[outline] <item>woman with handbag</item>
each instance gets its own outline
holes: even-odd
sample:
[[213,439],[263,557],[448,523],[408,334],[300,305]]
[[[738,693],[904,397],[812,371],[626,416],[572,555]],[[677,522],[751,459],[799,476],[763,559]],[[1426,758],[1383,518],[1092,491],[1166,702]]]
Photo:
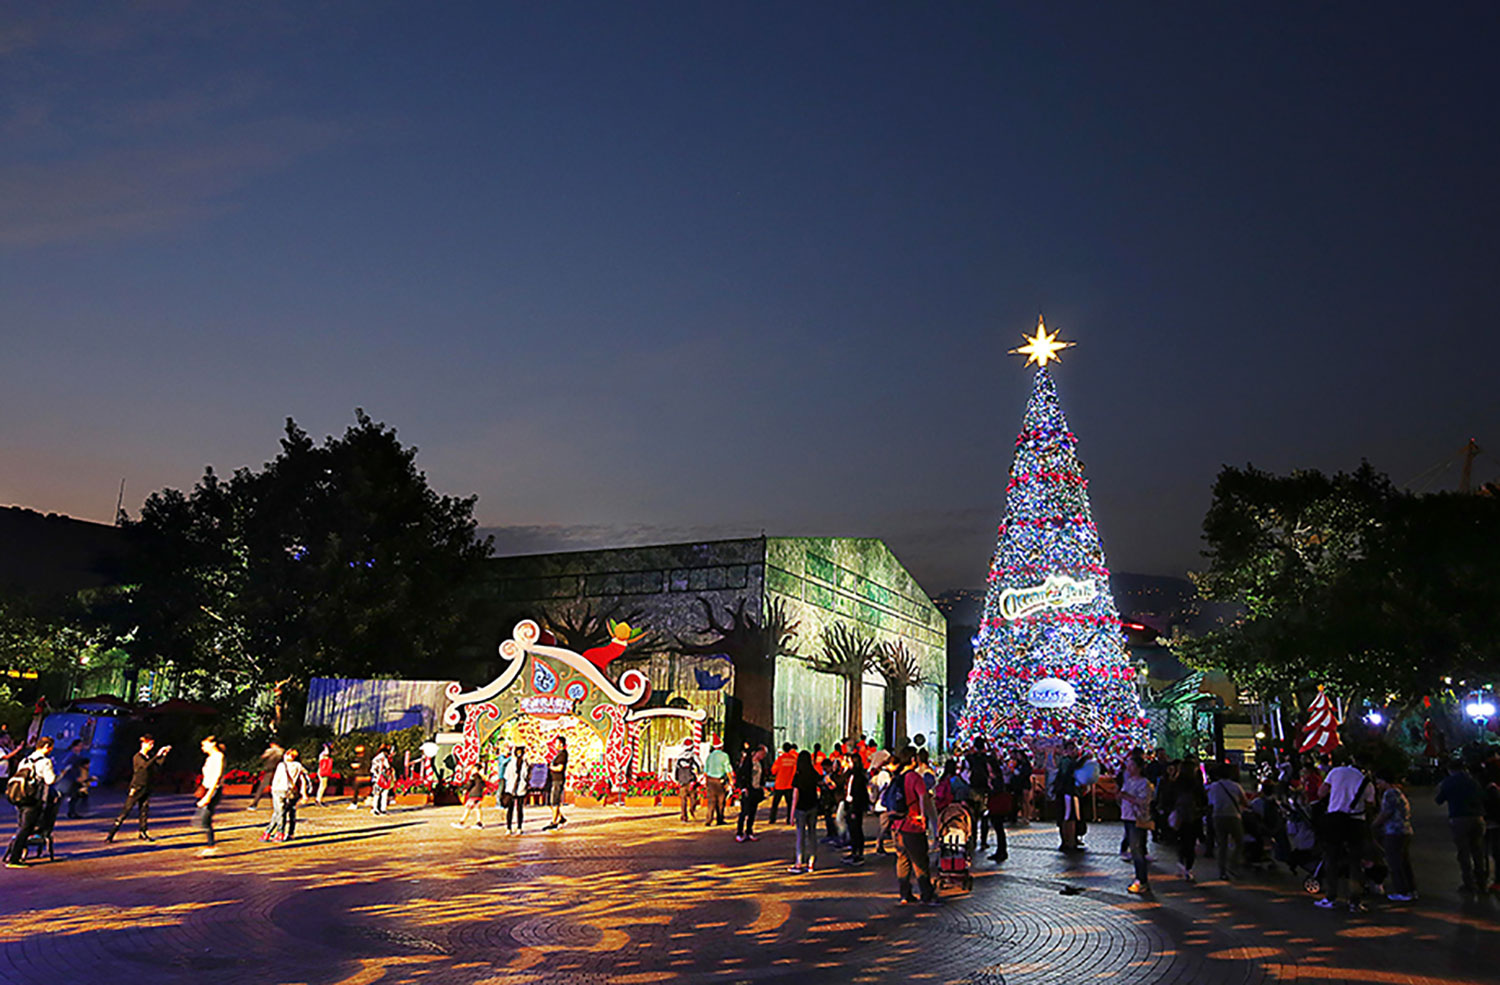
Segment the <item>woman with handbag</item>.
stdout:
[[506,833],[518,835],[522,832],[524,817],[524,803],[527,795],[529,783],[529,765],[526,760],[526,747],[519,743],[514,746],[514,753],[504,764],[501,781],[501,799],[506,812]]
[[1123,775],[1120,790],[1120,805],[1122,817],[1128,826],[1130,856],[1134,865],[1135,879],[1126,890],[1132,895],[1151,896],[1146,847],[1147,834],[1154,826],[1151,816],[1152,787],[1145,775],[1146,765],[1140,749],[1133,749],[1123,765]]

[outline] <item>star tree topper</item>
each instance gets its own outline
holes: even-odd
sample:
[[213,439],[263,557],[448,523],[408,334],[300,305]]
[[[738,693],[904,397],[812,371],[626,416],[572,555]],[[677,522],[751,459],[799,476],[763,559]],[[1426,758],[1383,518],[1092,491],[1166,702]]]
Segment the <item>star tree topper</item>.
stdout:
[[1049,360],[1061,360],[1057,354],[1058,350],[1074,346],[1074,342],[1057,341],[1058,332],[1048,333],[1040,314],[1035,335],[1031,337],[1023,336],[1027,341],[1027,345],[1010,350],[1012,354],[1027,355],[1027,366],[1034,362],[1040,367],[1045,367]]

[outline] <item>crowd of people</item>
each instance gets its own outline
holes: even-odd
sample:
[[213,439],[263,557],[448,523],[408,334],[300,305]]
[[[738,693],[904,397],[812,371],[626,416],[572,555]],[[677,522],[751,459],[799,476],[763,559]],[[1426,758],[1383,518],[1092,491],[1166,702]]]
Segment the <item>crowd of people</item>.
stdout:
[[[770,802],[764,823],[794,826],[789,873],[808,874],[819,868],[820,845],[851,868],[866,864],[866,820],[873,822],[876,855],[894,854],[899,902],[938,905],[934,858],[961,855],[952,868],[962,872],[980,854],[1000,864],[1008,858],[1007,828],[1034,822],[1041,792],[1058,832],[1058,852],[1083,853],[1090,796],[1105,788],[1119,806],[1120,853],[1134,864],[1129,893],[1150,896],[1152,848],[1174,850],[1179,877],[1192,881],[1200,854],[1213,857],[1219,880],[1234,881],[1249,867],[1284,867],[1303,876],[1319,907],[1361,910],[1372,893],[1401,904],[1418,897],[1411,857],[1412,813],[1401,778],[1389,770],[1370,770],[1349,752],[1260,766],[1247,793],[1240,766],[1132,749],[1113,766],[1114,783],[1100,786],[1102,765],[1074,741],[1001,750],[979,738],[937,761],[920,737],[899,749],[878,747],[863,736],[805,750],[787,742],[773,758],[765,745],[744,746],[734,758],[718,743],[686,746],[669,767],[681,821],[719,827],[736,811],[736,842],[759,842],[756,825],[762,804]],[[18,825],[3,858],[7,867],[25,866],[29,845],[47,839],[63,805],[75,817],[88,792],[87,757],[79,742],[59,756],[45,735],[19,746],[0,728],[0,770]],[[1500,892],[1500,754],[1476,764],[1453,760],[1434,797],[1446,807],[1465,894]],[[525,803],[539,798],[552,812],[543,832],[561,828],[568,775],[568,745],[560,738],[547,758],[534,764],[519,743],[468,772],[462,791],[463,812],[453,827],[480,829],[488,796],[504,810],[507,834],[522,833]],[[297,751],[272,743],[265,749],[249,807],[269,797],[272,813],[260,839],[286,842],[296,834],[299,807],[311,802],[323,807],[334,768],[331,746],[323,744],[312,772]],[[140,839],[150,841],[150,799],[158,770],[171,748],[144,734],[133,758],[124,803],[104,838],[111,843],[134,812]],[[203,833],[202,855],[215,853],[214,816],[224,794],[224,745],[211,735],[200,742],[204,758],[192,822]],[[388,813],[397,774],[390,747],[381,746],[369,758],[370,809],[376,816]]]

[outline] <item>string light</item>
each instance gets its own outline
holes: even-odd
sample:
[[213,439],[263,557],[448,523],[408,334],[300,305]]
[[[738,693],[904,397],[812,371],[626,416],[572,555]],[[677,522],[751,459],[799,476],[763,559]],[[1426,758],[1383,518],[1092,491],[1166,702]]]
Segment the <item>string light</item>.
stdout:
[[[1064,345],[1039,326],[1037,339],[1019,351],[1040,365],[1020,433],[1006,493],[1006,507],[989,573],[986,601],[975,645],[974,669],[969,676],[966,716],[959,723],[963,736],[983,735],[1005,746],[1036,738],[1072,738],[1100,754],[1113,755],[1149,739],[1149,720],[1143,712],[1121,622],[1108,586],[1109,575],[1076,449],[1076,435],[1069,429],[1045,364]],[[1094,592],[1055,593],[1055,603],[1010,620],[1002,615],[1001,598],[1044,586],[1048,578],[1093,583]],[[1037,707],[1027,701],[1034,683],[1053,679],[1068,683],[1078,698],[1066,707]]]

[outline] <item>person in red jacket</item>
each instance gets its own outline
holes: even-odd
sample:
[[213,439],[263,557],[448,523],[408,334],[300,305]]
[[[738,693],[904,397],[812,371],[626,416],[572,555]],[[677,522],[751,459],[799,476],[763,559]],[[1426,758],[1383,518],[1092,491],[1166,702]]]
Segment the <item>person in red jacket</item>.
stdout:
[[774,785],[771,802],[769,823],[774,824],[776,820],[778,805],[784,800],[787,806],[787,818],[791,821],[792,784],[797,758],[797,749],[793,743],[784,743],[782,752],[772,764],[771,771],[774,778]]

